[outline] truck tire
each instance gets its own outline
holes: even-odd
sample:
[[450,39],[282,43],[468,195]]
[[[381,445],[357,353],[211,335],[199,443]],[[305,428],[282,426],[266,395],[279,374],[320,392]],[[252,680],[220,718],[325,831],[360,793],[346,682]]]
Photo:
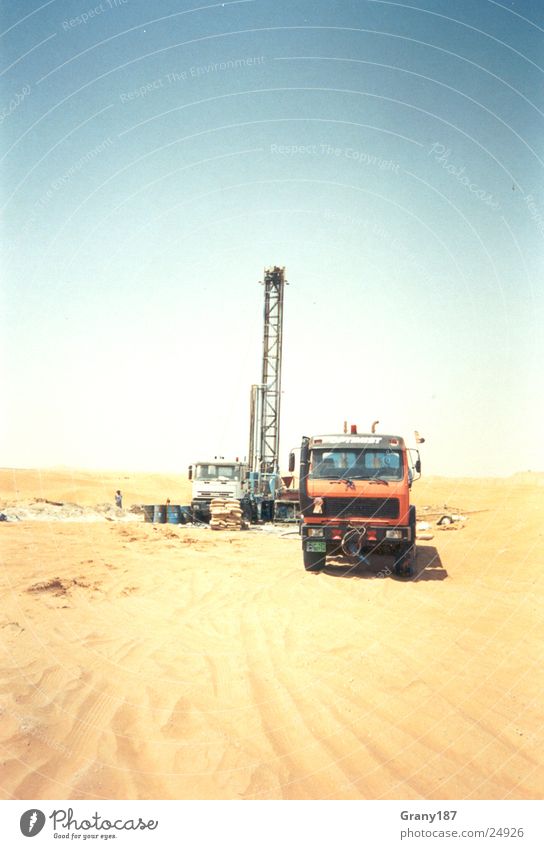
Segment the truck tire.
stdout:
[[415,554],[416,540],[416,510],[415,506],[411,506],[409,514],[409,525],[412,533],[411,534],[412,543],[414,547],[414,552]]
[[408,578],[413,577],[415,570],[415,545],[410,544],[407,548],[400,549],[396,556],[395,563],[393,569],[395,576],[402,577]]
[[408,550],[409,556],[414,566],[417,554],[416,535],[416,509],[413,505],[411,508],[410,506],[409,522],[409,526],[411,530],[411,541],[410,546]]
[[318,572],[325,567],[326,554],[321,552],[309,552],[304,550],[303,555],[304,567],[306,571]]

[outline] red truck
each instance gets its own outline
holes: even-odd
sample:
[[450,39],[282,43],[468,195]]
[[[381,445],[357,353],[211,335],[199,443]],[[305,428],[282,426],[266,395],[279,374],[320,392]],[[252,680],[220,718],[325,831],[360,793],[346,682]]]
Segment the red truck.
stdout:
[[[314,572],[323,569],[328,555],[341,554],[352,556],[376,552],[394,555],[394,574],[406,577],[413,576],[416,550],[416,510],[410,503],[410,491],[413,481],[421,476],[421,463],[418,449],[407,449],[401,436],[371,433],[359,434],[353,425],[350,433],[302,437],[299,478],[302,546],[305,570]],[[295,457],[290,453],[290,470],[294,471]]]

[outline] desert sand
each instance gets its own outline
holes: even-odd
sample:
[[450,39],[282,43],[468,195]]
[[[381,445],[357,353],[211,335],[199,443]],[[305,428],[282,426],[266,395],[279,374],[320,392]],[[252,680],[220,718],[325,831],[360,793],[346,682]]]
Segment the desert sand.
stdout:
[[[413,486],[420,519],[424,505],[455,507],[468,518],[444,531],[433,525],[432,540],[418,542],[417,577],[410,581],[383,576],[384,558],[372,558],[370,565],[338,564],[318,575],[304,573],[299,540],[292,528],[223,532],[177,525],[154,526],[140,521],[19,521],[0,523],[2,557],[0,632],[2,647],[0,690],[1,794],[4,799],[540,799],[544,789],[542,738],[542,571],[544,476],[527,474],[503,479],[424,479]],[[60,470],[0,471],[0,509],[22,507],[38,497],[90,506],[112,501],[116,488],[123,489],[124,503],[188,502],[190,489],[182,476]]]

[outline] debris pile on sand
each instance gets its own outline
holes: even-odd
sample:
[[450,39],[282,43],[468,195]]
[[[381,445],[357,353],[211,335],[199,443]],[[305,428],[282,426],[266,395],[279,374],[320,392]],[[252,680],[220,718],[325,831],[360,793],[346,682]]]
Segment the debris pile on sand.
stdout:
[[456,522],[465,522],[467,517],[463,515],[456,513],[446,513],[439,518],[436,524],[440,526],[447,526],[451,525]]
[[141,521],[141,515],[125,511],[116,507],[109,503],[98,504],[93,507],[82,506],[75,503],[51,501],[43,498],[30,499],[9,504],[3,503],[1,506],[5,521],[11,522],[18,521],[51,521],[74,522],[118,521],[125,522]]
[[434,534],[432,532],[432,526],[429,522],[421,521],[416,523],[416,539],[427,541],[434,539]]
[[240,530],[246,527],[243,517],[243,513],[238,500],[234,499],[226,499],[216,498],[211,501],[211,516],[210,527],[214,530]]
[[456,530],[464,528],[468,517],[458,511],[453,511],[446,504],[442,508],[438,507],[424,506],[421,510],[426,518],[432,521],[418,521],[416,527],[416,538],[422,540],[429,540],[433,539],[433,530]]

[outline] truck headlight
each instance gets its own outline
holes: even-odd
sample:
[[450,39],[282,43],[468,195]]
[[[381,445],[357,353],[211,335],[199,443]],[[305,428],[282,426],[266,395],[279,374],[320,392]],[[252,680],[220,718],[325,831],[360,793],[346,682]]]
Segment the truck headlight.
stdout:
[[388,529],[390,530],[386,530],[385,537],[388,539],[393,539],[398,540],[403,538],[403,535],[402,530],[396,529]]
[[323,528],[309,528],[308,531],[308,537],[322,537],[324,536],[324,532]]

